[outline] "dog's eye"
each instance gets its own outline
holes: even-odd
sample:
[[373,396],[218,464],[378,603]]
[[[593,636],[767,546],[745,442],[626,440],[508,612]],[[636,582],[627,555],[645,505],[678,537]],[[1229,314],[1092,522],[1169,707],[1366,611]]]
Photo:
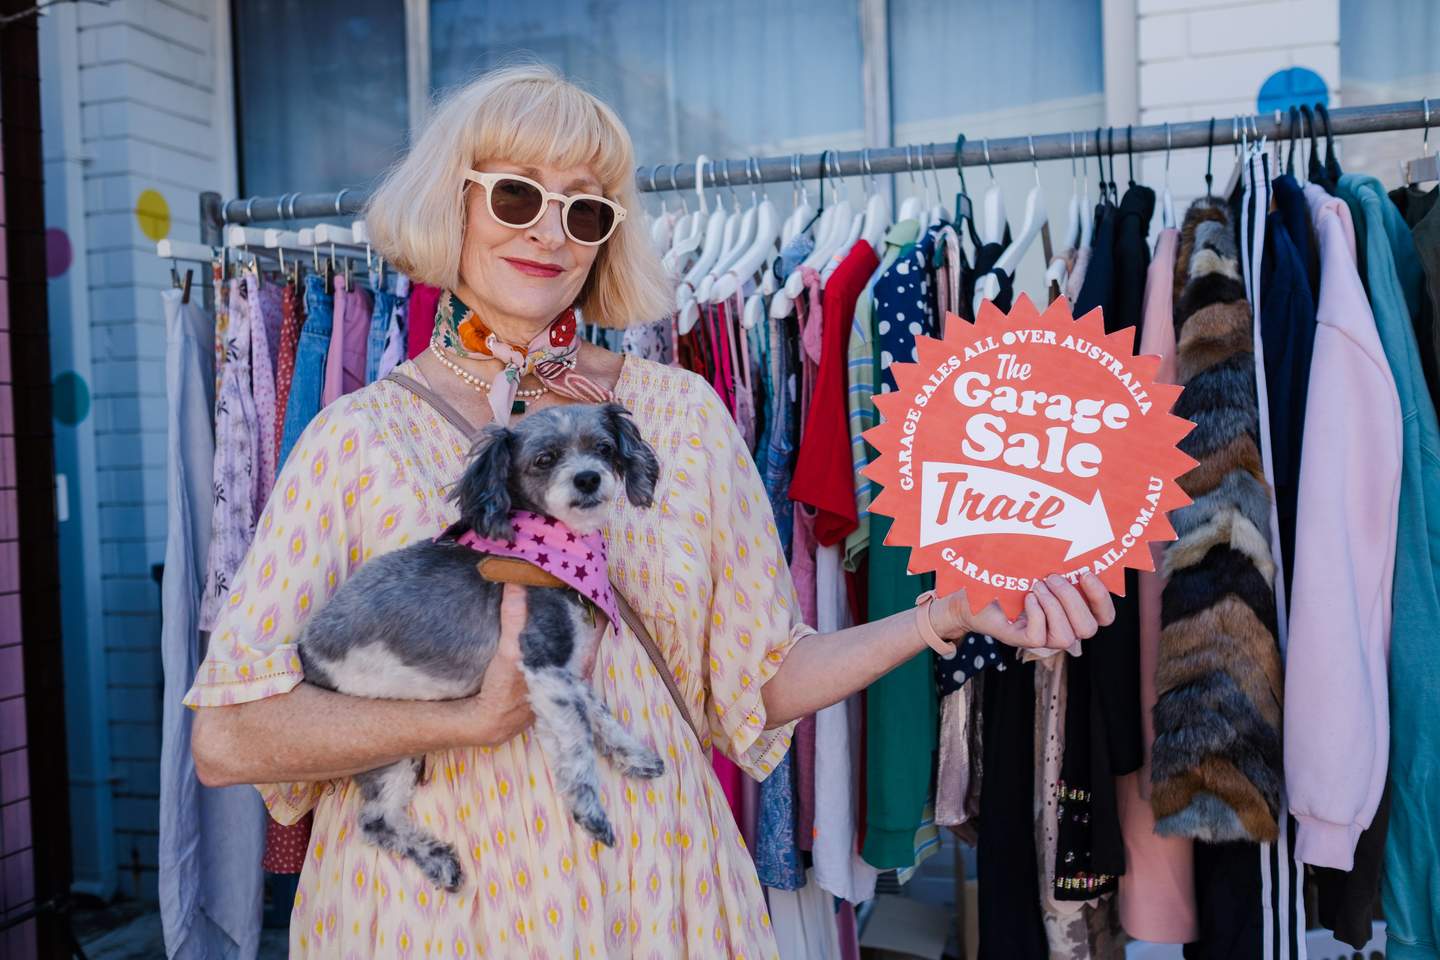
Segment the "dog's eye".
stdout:
[[596,450],[601,456],[610,457],[614,452],[614,446],[609,440],[600,440],[596,445]]
[[554,466],[558,456],[552,452],[548,451],[540,454],[534,459],[533,464],[536,469],[548,469]]

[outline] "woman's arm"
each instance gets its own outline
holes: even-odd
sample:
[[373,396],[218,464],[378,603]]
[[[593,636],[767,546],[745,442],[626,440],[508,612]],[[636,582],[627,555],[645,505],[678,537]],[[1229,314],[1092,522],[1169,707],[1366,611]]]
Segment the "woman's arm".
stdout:
[[[864,688],[926,647],[913,608],[881,620],[828,634],[810,634],[797,641],[762,691],[768,727],[777,727],[831,705]],[[963,590],[935,600],[930,609],[931,623],[942,638],[956,641],[969,632],[983,633],[1011,646],[1065,650],[1114,620],[1114,607],[1108,591],[1093,574],[1085,573],[1078,588],[1057,575],[1040,582],[1026,597],[1024,614],[1012,623],[992,604],[977,613],[971,610]]]
[[507,584],[502,597],[499,647],[487,670],[481,691],[473,697],[450,701],[402,701],[356,698],[302,683],[287,693],[237,705],[198,708],[192,731],[192,750],[199,779],[208,786],[322,780],[348,776],[405,758],[448,748],[499,745],[528,727],[533,720],[520,667],[518,636],[526,618],[525,590]]

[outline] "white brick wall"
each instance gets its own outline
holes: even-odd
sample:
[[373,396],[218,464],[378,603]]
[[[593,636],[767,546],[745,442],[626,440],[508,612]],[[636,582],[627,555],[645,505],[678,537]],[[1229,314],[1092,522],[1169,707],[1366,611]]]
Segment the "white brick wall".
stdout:
[[[1331,90],[1331,106],[1339,104],[1339,0],[1138,0],[1139,19],[1137,37],[1139,123],[1147,124],[1218,118],[1217,127],[1228,138],[1232,116],[1254,114],[1260,87],[1273,72],[1297,65],[1315,71]],[[1202,194],[1204,188],[1205,150],[1188,150],[1172,156],[1170,181],[1177,201]],[[1213,166],[1217,191],[1227,183],[1234,161],[1229,145],[1215,149]],[[1149,155],[1142,160],[1145,182],[1158,184],[1163,178],[1163,155]]]
[[219,144],[231,142],[218,127],[216,35],[224,5],[220,0],[117,0],[109,5],[81,5],[59,42],[74,45],[79,103],[64,108],[77,111],[83,157],[84,235],[75,252],[86,266],[96,489],[103,640],[114,791],[114,848],[121,889],[132,895],[154,897],[158,811],[159,722],[162,684],[159,653],[159,591],[150,567],[163,561],[166,519],[165,465],[164,328],[159,292],[169,284],[169,266],[154,257],[154,241],[142,232],[134,208],[146,188],[160,192],[169,207],[171,238],[198,240],[198,193],[222,187],[233,158],[221,155]]

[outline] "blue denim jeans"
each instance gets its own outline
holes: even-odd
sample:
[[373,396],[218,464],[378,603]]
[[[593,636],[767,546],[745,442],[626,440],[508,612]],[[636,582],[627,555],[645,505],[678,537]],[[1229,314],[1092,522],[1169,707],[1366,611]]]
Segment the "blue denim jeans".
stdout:
[[305,278],[305,295],[306,317],[297,346],[294,371],[286,410],[278,466],[282,468],[290,451],[310,421],[321,410],[326,362],[333,326],[333,296],[326,290],[325,277],[310,273]]
[[378,276],[372,272],[372,288],[374,292],[374,301],[367,343],[367,355],[365,383],[371,383],[378,379],[380,366],[386,343],[387,334],[390,326],[391,315],[396,299],[395,294],[385,290]]

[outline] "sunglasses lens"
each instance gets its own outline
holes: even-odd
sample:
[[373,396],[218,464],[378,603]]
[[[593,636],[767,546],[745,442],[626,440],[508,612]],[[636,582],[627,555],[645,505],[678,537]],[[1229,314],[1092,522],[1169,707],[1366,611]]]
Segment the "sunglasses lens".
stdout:
[[608,204],[598,200],[586,199],[578,199],[570,205],[566,226],[569,232],[576,240],[586,243],[597,243],[607,238],[613,228],[615,220],[615,210]]
[[543,202],[541,192],[530,184],[514,179],[503,179],[495,182],[490,193],[490,204],[494,216],[505,224],[518,227],[527,225],[535,220]]

